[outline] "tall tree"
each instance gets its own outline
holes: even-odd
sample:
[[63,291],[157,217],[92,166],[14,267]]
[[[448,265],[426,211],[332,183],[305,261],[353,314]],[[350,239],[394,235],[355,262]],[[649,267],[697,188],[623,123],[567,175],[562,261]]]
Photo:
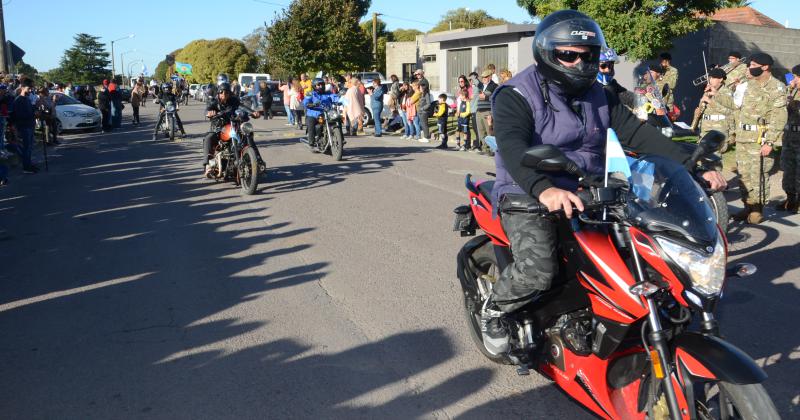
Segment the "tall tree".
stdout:
[[751,6],[753,2],[752,1],[738,0],[725,0],[721,2],[721,8],[732,8],[747,7]]
[[267,53],[267,48],[268,44],[267,39],[267,28],[264,26],[260,26],[247,35],[242,40],[247,50],[256,60],[256,72],[265,73],[269,72],[269,65]]
[[660,52],[671,48],[673,39],[711,25],[711,20],[700,16],[710,14],[719,8],[720,2],[715,0],[686,0],[677,2],[662,0],[517,0],[518,4],[529,12],[531,16],[542,18],[555,11],[567,8],[579,10],[594,18],[603,30],[607,43],[619,52],[635,59],[645,59],[652,58]]
[[417,35],[425,33],[416,29],[404,29],[400,28],[392,32],[393,41],[400,42],[415,41]]
[[193,83],[205,83],[213,81],[218,73],[227,73],[232,80],[243,72],[253,72],[256,68],[256,58],[250,54],[242,41],[226,38],[221,38],[213,40],[194,40],[181,49],[175,56],[176,61],[192,64],[192,75],[187,76],[187,80]]
[[292,74],[309,71],[338,71],[371,68],[371,47],[359,26],[359,20],[369,7],[369,0],[342,0],[334,2],[329,0],[295,0],[275,18],[267,32],[267,52],[272,64],[283,71]]
[[61,82],[71,82],[75,84],[98,84],[104,79],[110,78],[110,70],[106,68],[110,63],[109,54],[105,49],[105,45],[99,42],[99,37],[90,35],[85,33],[80,33],[74,36],[75,43],[72,48],[66,50],[60,62],[59,68],[55,70],[54,74],[58,74],[62,78]]
[[442,17],[438,24],[432,28],[429,32],[438,32],[462,28],[473,29],[509,23],[503,19],[495,18],[489,15],[485,10],[480,9],[472,11],[465,8],[458,8],[446,12]]

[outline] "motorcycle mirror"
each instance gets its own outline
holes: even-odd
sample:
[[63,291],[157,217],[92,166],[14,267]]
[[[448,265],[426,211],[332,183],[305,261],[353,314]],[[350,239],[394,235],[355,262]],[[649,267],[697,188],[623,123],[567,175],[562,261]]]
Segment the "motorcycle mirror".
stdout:
[[689,160],[685,164],[687,169],[692,169],[700,158],[704,156],[709,155],[719,149],[726,137],[723,133],[715,130],[711,130],[699,141],[697,147]]
[[524,166],[546,172],[557,172],[564,171],[583,178],[583,173],[577,165],[571,160],[559,149],[552,145],[544,144],[535,146],[527,150],[523,158],[523,164]]

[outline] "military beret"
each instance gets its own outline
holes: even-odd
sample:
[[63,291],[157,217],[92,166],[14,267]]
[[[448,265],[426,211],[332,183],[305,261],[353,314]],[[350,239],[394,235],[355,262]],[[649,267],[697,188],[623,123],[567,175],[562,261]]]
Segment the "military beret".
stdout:
[[708,74],[709,78],[713,78],[726,79],[726,75],[725,71],[720,68],[715,68],[711,70],[710,70]]
[[754,62],[760,65],[768,65],[772,66],[774,63],[773,59],[769,54],[763,53],[756,53],[751,56],[750,61]]
[[654,71],[660,74],[664,74],[664,67],[659,64],[653,63],[649,65],[649,70]]

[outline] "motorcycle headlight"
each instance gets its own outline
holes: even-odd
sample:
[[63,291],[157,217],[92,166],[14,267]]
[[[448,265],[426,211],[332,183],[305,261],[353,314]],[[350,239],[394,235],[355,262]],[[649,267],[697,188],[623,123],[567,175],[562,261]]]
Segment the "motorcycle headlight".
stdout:
[[174,105],[170,104],[169,103],[166,107],[166,111],[170,112],[174,112],[176,108],[175,107]]
[[63,114],[66,117],[75,117],[76,115],[76,113],[71,111],[64,111]]
[[340,115],[338,111],[334,109],[331,109],[327,111],[327,116],[329,120],[336,120],[340,118]]
[[243,133],[248,135],[252,134],[254,130],[253,126],[250,122],[246,122],[242,124],[240,128]]
[[704,255],[697,251],[661,237],[656,237],[657,241],[669,258],[684,270],[689,276],[693,284],[694,289],[706,296],[712,296],[720,293],[725,279],[725,272],[726,260],[725,247],[718,234],[718,239],[713,251]]

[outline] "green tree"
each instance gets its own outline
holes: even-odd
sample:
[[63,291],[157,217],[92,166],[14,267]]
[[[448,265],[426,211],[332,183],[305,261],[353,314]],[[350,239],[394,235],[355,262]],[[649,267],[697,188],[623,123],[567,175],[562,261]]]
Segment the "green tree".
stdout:
[[509,23],[503,19],[495,18],[491,16],[484,10],[480,9],[472,11],[465,8],[460,8],[447,11],[437,25],[432,28],[429,32],[438,32],[461,28],[473,29]]
[[392,37],[395,42],[402,42],[415,41],[417,35],[423,34],[423,32],[419,30],[415,29],[397,29],[392,32]]
[[554,11],[565,9],[577,9],[595,19],[603,30],[608,45],[621,54],[626,54],[633,59],[645,59],[652,58],[660,52],[671,48],[673,39],[711,25],[711,20],[699,16],[712,14],[719,6],[721,2],[714,0],[685,0],[679,2],[660,0],[517,0],[518,5],[526,9],[532,16],[542,18]]
[[243,40],[248,53],[254,57],[256,61],[256,66],[255,71],[261,73],[269,73],[269,63],[267,53],[267,48],[268,44],[267,39],[267,28],[263,26],[260,26],[244,37]]
[[107,67],[110,63],[109,54],[105,49],[105,45],[99,42],[99,37],[90,35],[85,33],[80,33],[74,36],[75,43],[72,48],[66,50],[60,62],[60,66],[47,74],[53,76],[58,76],[62,83],[72,82],[74,84],[99,84],[104,79],[110,78],[111,72]]
[[192,83],[207,83],[215,80],[216,75],[220,73],[227,73],[232,80],[243,72],[253,72],[257,65],[256,58],[250,54],[242,41],[228,38],[221,38],[213,40],[194,40],[181,49],[175,56],[176,61],[192,64],[192,75],[188,76],[187,80]]
[[[29,78],[33,79],[36,86],[43,86],[46,78],[44,74],[40,74],[38,70],[29,64],[25,63],[24,61],[20,60],[14,67],[15,73],[24,75]],[[49,81],[51,80],[47,79]]]
[[267,31],[268,53],[271,63],[282,72],[293,74],[310,71],[337,71],[371,68],[371,46],[359,26],[359,20],[369,7],[369,1],[361,0],[342,0],[334,2],[327,0],[296,0],[274,19],[271,26]]

